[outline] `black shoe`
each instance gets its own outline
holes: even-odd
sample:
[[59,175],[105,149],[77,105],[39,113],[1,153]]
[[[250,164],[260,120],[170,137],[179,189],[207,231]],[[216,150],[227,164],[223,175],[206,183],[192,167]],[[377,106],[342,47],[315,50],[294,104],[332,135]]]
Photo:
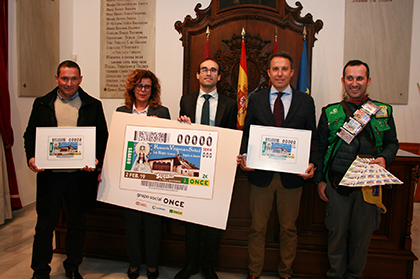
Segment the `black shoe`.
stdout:
[[185,265],[184,268],[175,275],[174,279],[187,279],[192,275],[196,274],[199,272],[199,268],[191,265]]
[[83,278],[78,271],[66,271],[66,277],[72,279],[83,279]]
[[127,271],[127,275],[129,279],[135,279],[139,277],[139,272],[140,268],[138,268],[134,271],[131,271],[130,268],[130,266]]
[[218,276],[215,271],[213,267],[208,265],[207,266],[203,266],[201,269],[203,276],[204,274],[205,279],[218,279]]
[[147,278],[150,279],[157,279],[159,275],[159,271],[157,267],[156,270],[153,272],[149,272],[151,271],[147,270]]

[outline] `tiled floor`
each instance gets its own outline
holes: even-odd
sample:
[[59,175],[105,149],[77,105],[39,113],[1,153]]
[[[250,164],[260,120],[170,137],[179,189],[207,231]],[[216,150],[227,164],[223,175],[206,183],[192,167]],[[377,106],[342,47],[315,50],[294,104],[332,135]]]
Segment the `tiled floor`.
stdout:
[[[31,278],[32,274],[30,267],[31,253],[34,230],[36,219],[35,204],[27,206],[21,210],[13,212],[14,219],[7,221],[5,225],[0,226],[0,279]],[[126,278],[127,262],[122,262],[89,258],[85,258],[80,268],[81,273],[85,279],[107,278],[112,279]],[[413,240],[412,249],[415,254],[420,256],[420,203],[414,204],[414,217],[412,229],[412,238]],[[62,265],[65,255],[58,254],[54,254],[52,265],[51,279],[65,279],[64,270]],[[167,267],[160,267],[160,274],[159,278],[166,279],[173,278],[178,269]],[[243,274],[223,273],[218,273],[220,279],[243,279],[247,277]],[[416,260],[414,268],[413,279],[420,279],[420,263]],[[143,268],[139,278],[146,278],[145,270]],[[197,279],[204,278],[200,273],[190,278]],[[263,277],[266,278],[275,278],[273,277]]]

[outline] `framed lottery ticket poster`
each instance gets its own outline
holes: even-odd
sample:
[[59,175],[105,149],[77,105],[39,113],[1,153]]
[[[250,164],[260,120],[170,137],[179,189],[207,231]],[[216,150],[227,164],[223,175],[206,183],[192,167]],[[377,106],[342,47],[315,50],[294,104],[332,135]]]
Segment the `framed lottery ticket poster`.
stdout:
[[267,170],[290,173],[300,174],[304,174],[309,164],[309,159],[311,139],[311,131],[285,128],[251,125],[249,139],[247,154],[247,166],[256,169]]
[[227,222],[237,167],[236,157],[239,153],[242,135],[242,131],[205,125],[181,123],[177,121],[152,117],[146,117],[120,112],[114,112],[111,124],[110,131],[98,193],[98,200],[104,202],[153,214],[221,229],[226,229]]
[[38,168],[45,169],[80,169],[86,166],[95,168],[96,129],[96,127],[37,127],[36,133],[35,162]]

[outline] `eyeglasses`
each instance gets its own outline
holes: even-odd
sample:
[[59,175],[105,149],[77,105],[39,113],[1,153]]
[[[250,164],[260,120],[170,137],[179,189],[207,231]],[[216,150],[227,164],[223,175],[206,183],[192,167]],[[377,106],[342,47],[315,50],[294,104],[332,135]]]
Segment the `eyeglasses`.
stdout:
[[150,88],[153,86],[149,85],[136,84],[135,87],[136,89],[141,90],[144,88],[146,90],[152,89]]
[[217,69],[213,67],[209,69],[206,67],[204,67],[200,69],[200,73],[203,74],[207,74],[210,70],[211,74],[216,74],[218,73],[218,69]]

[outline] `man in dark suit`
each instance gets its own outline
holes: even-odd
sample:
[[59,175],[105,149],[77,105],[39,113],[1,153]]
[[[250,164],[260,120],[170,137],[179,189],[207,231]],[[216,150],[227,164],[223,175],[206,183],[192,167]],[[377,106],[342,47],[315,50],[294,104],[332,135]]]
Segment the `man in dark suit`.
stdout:
[[[272,86],[259,92],[254,93],[250,97],[243,130],[241,153],[238,157],[238,162],[243,170],[249,171],[248,178],[251,184],[250,195],[250,207],[252,218],[248,244],[249,258],[249,274],[248,279],[255,279],[261,275],[264,263],[265,241],[268,220],[275,199],[276,202],[280,227],[279,231],[280,259],[278,267],[280,278],[291,278],[293,261],[295,257],[297,248],[297,234],[296,221],[299,214],[300,200],[305,179],[313,177],[314,173],[318,143],[316,137],[315,107],[312,97],[294,89],[289,84],[294,73],[292,56],[285,52],[278,52],[270,55],[268,73]],[[256,170],[246,167],[246,154],[249,137],[250,124],[310,130],[312,131],[310,162],[305,174],[298,175],[294,174],[260,170]]]
[[[218,93],[216,86],[221,77],[219,70],[219,65],[213,59],[206,59],[200,63],[196,76],[200,84],[200,91],[190,94],[183,95],[180,102],[180,114],[178,121],[189,123],[196,123],[227,128],[236,129],[236,123],[237,105],[235,100],[227,96]],[[203,245],[203,258],[201,270],[206,279],[217,279],[218,277],[214,269],[216,263],[219,246],[220,230],[191,223],[186,223],[186,251],[187,263],[181,271],[176,274],[175,279],[187,279],[192,275],[198,273],[200,265],[200,230],[205,229],[205,237]]]

